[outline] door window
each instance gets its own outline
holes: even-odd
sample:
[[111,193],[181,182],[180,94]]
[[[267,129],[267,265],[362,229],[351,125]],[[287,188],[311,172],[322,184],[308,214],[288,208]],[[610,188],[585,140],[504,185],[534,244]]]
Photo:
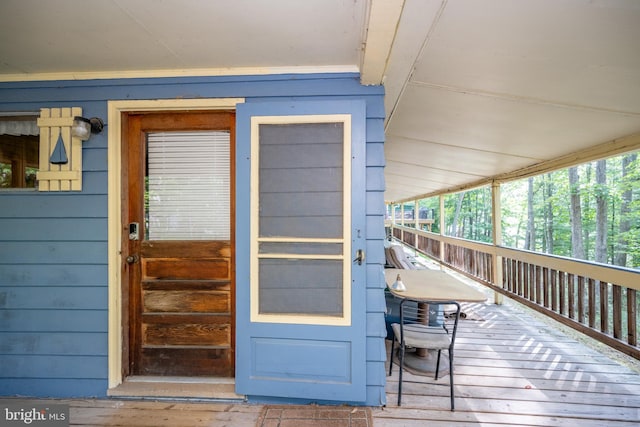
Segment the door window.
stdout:
[[194,132],[163,132],[149,133],[147,139],[147,169],[145,199],[146,236],[148,240],[230,240],[230,193],[230,135],[228,131],[196,131]]

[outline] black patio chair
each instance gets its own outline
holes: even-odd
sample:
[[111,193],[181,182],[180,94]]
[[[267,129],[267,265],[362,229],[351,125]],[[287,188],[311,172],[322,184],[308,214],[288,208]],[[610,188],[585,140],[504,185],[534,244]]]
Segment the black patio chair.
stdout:
[[[403,299],[400,303],[399,323],[392,324],[393,335],[390,358],[389,377],[392,373],[394,352],[396,340],[399,344],[399,371],[398,394],[398,406],[401,406],[403,373],[405,353],[407,348],[437,350],[437,361],[434,380],[438,380],[441,354],[442,350],[448,350],[449,362],[450,390],[451,410],[455,410],[454,395],[454,346],[460,313],[460,304],[454,301],[416,301],[409,299]],[[457,309],[448,318],[453,321],[453,327],[448,330],[445,322],[440,326],[430,326],[422,323],[428,323],[430,306],[453,305]]]

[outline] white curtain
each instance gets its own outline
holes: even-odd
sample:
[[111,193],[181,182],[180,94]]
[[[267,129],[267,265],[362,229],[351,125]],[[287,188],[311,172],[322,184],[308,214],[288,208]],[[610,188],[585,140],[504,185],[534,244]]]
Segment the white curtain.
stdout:
[[0,135],[6,135],[19,136],[26,135],[35,136],[39,135],[39,129],[34,118],[33,122],[29,120],[23,121],[24,120],[8,121],[0,120]]

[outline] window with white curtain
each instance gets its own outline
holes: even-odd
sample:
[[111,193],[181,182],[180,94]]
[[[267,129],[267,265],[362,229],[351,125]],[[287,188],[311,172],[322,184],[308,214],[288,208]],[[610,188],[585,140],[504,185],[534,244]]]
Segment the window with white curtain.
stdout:
[[36,123],[37,113],[24,114],[0,113],[0,189],[23,188],[36,188],[36,176],[39,166],[39,129]]
[[145,198],[146,237],[150,240],[230,240],[230,135],[228,131],[191,131],[189,132],[165,132],[149,133],[147,140],[147,177]]

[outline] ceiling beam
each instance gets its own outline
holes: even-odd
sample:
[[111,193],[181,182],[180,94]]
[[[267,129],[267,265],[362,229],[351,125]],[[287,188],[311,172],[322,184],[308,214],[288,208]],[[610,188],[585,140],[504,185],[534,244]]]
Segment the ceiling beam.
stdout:
[[404,4],[404,0],[371,0],[370,5],[368,21],[364,45],[364,52],[361,69],[361,83],[365,85],[379,85],[383,83],[388,61]]

